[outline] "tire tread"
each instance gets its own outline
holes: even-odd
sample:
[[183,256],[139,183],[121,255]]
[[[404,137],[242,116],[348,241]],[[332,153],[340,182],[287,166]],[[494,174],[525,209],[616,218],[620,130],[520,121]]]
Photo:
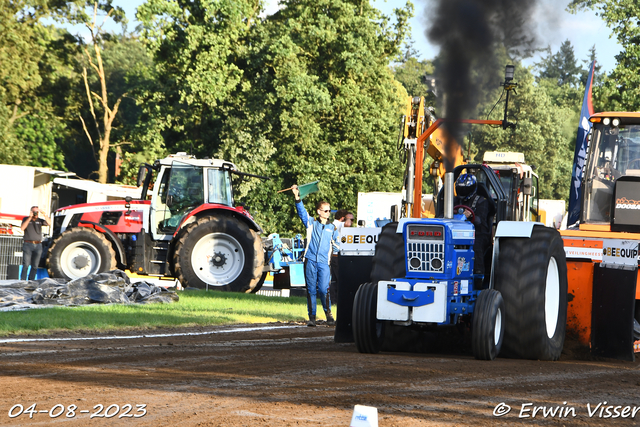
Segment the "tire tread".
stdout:
[[[567,307],[567,280],[566,261],[563,242],[557,230],[541,226],[534,226],[531,238],[500,238],[498,258],[494,275],[495,288],[501,293],[504,300],[505,310],[504,320],[505,326],[503,353],[509,357],[545,360],[558,360],[562,351],[566,327]],[[556,330],[553,338],[549,339],[546,330],[544,305],[546,277],[550,256],[556,257],[560,282],[560,305]]]

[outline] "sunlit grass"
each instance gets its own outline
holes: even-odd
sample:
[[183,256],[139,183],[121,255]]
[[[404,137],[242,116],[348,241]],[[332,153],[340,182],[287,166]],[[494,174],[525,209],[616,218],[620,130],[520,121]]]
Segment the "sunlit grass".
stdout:
[[19,334],[44,334],[60,331],[101,331],[173,327],[219,325],[274,322],[303,321],[307,317],[306,297],[269,297],[260,295],[231,293],[211,291],[179,291],[180,302],[168,304],[94,305],[75,307],[54,307],[15,312],[0,312],[0,336]]

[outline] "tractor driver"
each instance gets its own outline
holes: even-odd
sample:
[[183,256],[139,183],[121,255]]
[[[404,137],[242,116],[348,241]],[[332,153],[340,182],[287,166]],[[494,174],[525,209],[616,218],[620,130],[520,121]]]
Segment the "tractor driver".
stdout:
[[468,220],[474,213],[473,221],[475,228],[474,257],[474,274],[485,274],[485,268],[484,264],[485,254],[491,243],[491,226],[489,223],[489,202],[482,196],[477,193],[478,186],[476,176],[466,173],[462,173],[455,182],[456,196],[453,206],[463,205],[469,208],[462,211]]

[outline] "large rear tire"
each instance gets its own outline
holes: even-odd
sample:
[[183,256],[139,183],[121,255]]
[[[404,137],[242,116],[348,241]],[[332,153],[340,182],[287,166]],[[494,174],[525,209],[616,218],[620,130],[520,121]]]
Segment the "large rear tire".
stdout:
[[[377,242],[374,256],[372,262],[372,268],[370,279],[376,290],[372,293],[376,303],[373,310],[374,321],[376,316],[377,304],[377,286],[379,281],[385,281],[395,278],[404,278],[406,274],[405,261],[404,240],[402,234],[396,233],[398,222],[392,222],[383,226]],[[375,326],[377,337],[374,343],[378,343],[375,353],[382,349],[388,351],[398,351],[409,348],[409,344],[417,339],[417,333],[404,326],[395,326],[391,321],[376,321]],[[358,309],[354,299],[353,314],[353,320]],[[354,339],[356,339],[356,330],[354,325]],[[373,343],[369,348],[376,348]],[[372,351],[361,351],[371,353]]]
[[385,322],[378,321],[376,316],[377,306],[377,291],[378,287],[377,283],[363,283],[355,294],[352,319],[353,336],[359,353],[370,353],[374,354],[380,352],[384,338]]
[[75,227],[66,230],[55,239],[49,250],[47,258],[47,266],[50,277],[72,280],[98,273],[110,271],[116,269],[116,256],[112,245],[103,234],[93,229],[85,227]]
[[374,256],[372,262],[372,269],[370,278],[371,282],[376,284],[382,280],[389,280],[393,278],[404,278],[406,274],[405,261],[404,240],[402,234],[396,232],[398,222],[392,222],[383,227],[379,236]]
[[182,285],[204,289],[211,289],[236,292],[251,292],[258,284],[262,275],[264,257],[261,238],[243,222],[235,218],[226,216],[216,217],[208,217],[201,218],[187,226],[180,236],[176,244],[173,259],[175,272]]
[[473,314],[472,333],[472,350],[475,357],[480,360],[493,360],[500,352],[504,335],[504,302],[500,293],[494,289],[488,289],[480,292],[478,296]]
[[500,238],[498,258],[495,264],[494,279],[495,289],[501,292],[505,306],[505,334],[502,350],[503,354],[510,357],[545,360],[557,360],[560,356],[564,345],[567,315],[567,295],[568,289],[566,260],[562,238],[556,230],[541,226],[534,226],[531,238]]

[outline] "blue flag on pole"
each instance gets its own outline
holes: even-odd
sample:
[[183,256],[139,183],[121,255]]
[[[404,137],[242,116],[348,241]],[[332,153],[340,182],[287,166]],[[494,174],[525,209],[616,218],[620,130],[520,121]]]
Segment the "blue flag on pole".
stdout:
[[570,191],[567,226],[572,225],[579,221],[582,202],[581,187],[587,147],[587,139],[589,132],[592,128],[592,124],[589,120],[590,116],[594,114],[592,102],[592,90],[593,76],[595,64],[595,59],[591,65],[586,85],[578,129],[575,149]]

